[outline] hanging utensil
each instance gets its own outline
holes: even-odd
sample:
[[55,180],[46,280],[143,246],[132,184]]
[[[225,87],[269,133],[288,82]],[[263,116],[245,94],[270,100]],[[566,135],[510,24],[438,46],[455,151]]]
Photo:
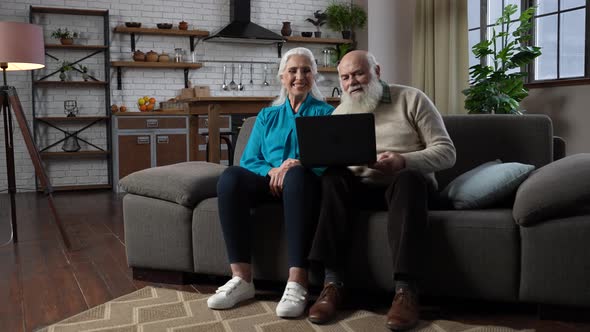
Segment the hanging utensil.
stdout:
[[266,63],[264,66],[264,79],[263,84],[264,86],[268,86],[270,85],[268,81],[267,80],[267,73],[268,67]]
[[254,64],[250,63],[250,79],[249,84],[252,85],[253,85],[253,65]]
[[231,75],[232,79],[229,85],[230,90],[237,90],[237,85],[234,80],[234,76],[235,66],[232,62],[231,71]]
[[244,89],[244,85],[242,83],[242,64],[240,64],[238,70],[239,68],[239,82],[237,88],[239,91],[243,91]]
[[228,87],[226,83],[226,65],[223,65],[223,79],[222,90],[228,91]]

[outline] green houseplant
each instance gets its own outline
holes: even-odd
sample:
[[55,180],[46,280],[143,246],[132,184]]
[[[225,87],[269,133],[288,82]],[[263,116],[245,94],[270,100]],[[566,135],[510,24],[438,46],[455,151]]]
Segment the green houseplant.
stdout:
[[78,33],[69,31],[68,28],[58,28],[51,33],[51,37],[57,39],[59,39],[62,45],[72,45],[74,40],[74,38],[78,38]]
[[312,24],[316,27],[316,32],[314,33],[316,38],[320,38],[321,36],[321,32],[320,28],[326,23],[327,19],[327,14],[319,10],[318,10],[314,12],[314,18],[307,18],[306,21],[311,23]]
[[70,71],[74,69],[71,63],[67,61],[62,61],[59,71],[60,72],[59,77],[61,81],[66,81],[67,77],[66,72]]
[[363,8],[355,4],[349,4],[336,2],[332,2],[325,10],[328,19],[327,23],[330,28],[335,31],[342,31],[342,35],[344,39],[350,39],[353,30],[357,28],[361,29],[365,27],[367,20],[367,15]]
[[[507,5],[500,17],[492,28],[492,33],[490,38],[482,41],[472,47],[472,51],[477,59],[488,57],[488,65],[476,64],[470,68],[470,87],[462,92],[466,96],[465,107],[470,114],[478,113],[491,114],[523,114],[519,109],[519,102],[528,95],[528,91],[524,86],[523,79],[528,73],[514,70],[528,64],[541,54],[540,47],[525,45],[531,38],[530,30],[532,25],[531,19],[534,14],[535,7],[529,8],[521,13],[520,17],[515,22],[511,22],[511,16],[515,14],[518,9],[516,5]],[[514,29],[515,23],[519,25]]]

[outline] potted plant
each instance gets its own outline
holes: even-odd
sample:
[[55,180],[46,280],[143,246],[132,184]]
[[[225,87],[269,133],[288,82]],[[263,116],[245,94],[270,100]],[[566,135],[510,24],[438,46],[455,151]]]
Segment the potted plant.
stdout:
[[64,61],[61,63],[61,67],[59,69],[60,72],[59,77],[61,81],[66,81],[67,76],[66,73],[67,72],[74,69],[73,68],[72,66],[68,61]]
[[316,38],[320,38],[322,33],[320,29],[326,22],[327,20],[327,14],[318,10],[314,12],[314,19],[310,18],[307,18],[306,21],[312,23],[316,28],[316,30],[314,34]]
[[68,28],[63,29],[61,28],[57,28],[59,29],[55,30],[51,33],[51,37],[57,39],[59,39],[61,44],[64,45],[72,45],[74,41],[74,38],[78,38],[78,33],[69,31]]
[[84,81],[88,81],[89,77],[88,71],[88,67],[83,65],[78,65],[78,69],[81,73],[82,71],[82,76]]
[[352,31],[357,28],[361,29],[365,27],[367,20],[367,15],[363,8],[355,4],[348,4],[336,2],[332,2],[326,9],[325,12],[327,15],[327,23],[330,28],[335,31],[341,31],[344,39],[350,39],[352,35]]
[[[500,114],[523,114],[519,109],[519,102],[528,95],[528,91],[524,86],[523,78],[528,74],[523,71],[513,71],[528,64],[541,54],[540,47],[525,45],[531,38],[530,29],[532,24],[531,19],[534,14],[535,6],[523,11],[516,22],[511,22],[511,16],[517,12],[517,5],[508,5],[493,27],[490,38],[482,41],[472,47],[472,51],[477,59],[488,58],[488,65],[476,64],[470,68],[470,87],[462,91],[466,97],[465,106],[469,113]],[[516,23],[517,27],[512,29]]]

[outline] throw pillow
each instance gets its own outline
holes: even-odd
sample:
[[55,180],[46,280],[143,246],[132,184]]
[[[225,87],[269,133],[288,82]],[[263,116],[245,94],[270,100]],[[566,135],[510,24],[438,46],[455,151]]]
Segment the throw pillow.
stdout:
[[566,157],[546,165],[535,172],[520,186],[517,192],[513,210],[513,217],[520,225],[527,226],[549,219],[570,216],[582,213],[590,207],[590,160],[590,153],[581,153]]
[[499,160],[495,160],[481,165],[461,175],[454,180],[443,190],[442,195],[451,202],[452,206],[456,209],[475,209],[488,208],[508,197],[514,193],[518,187],[528,176],[535,168],[535,166],[513,162],[507,163],[503,163]]

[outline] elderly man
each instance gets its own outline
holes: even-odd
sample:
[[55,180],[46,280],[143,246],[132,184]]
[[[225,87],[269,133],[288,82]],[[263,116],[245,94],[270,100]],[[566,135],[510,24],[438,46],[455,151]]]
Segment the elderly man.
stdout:
[[342,270],[350,241],[355,212],[364,207],[380,207],[388,211],[388,236],[394,269],[395,295],[387,317],[387,327],[395,331],[403,331],[414,327],[418,323],[419,314],[417,287],[418,264],[420,259],[420,245],[427,222],[428,198],[438,187],[433,173],[450,167],[455,164],[455,149],[438,111],[425,94],[414,88],[398,85],[390,85],[380,80],[380,67],[373,55],[365,51],[353,51],[344,56],[338,67],[340,81],[343,92],[341,105],[332,114],[374,113],[377,150],[378,154],[376,163],[367,167],[328,168],[322,177],[322,202],[318,226],[309,258],[323,263],[326,272],[323,291],[309,312],[309,321],[318,324],[326,323],[333,318],[342,302],[342,292],[345,282]]

